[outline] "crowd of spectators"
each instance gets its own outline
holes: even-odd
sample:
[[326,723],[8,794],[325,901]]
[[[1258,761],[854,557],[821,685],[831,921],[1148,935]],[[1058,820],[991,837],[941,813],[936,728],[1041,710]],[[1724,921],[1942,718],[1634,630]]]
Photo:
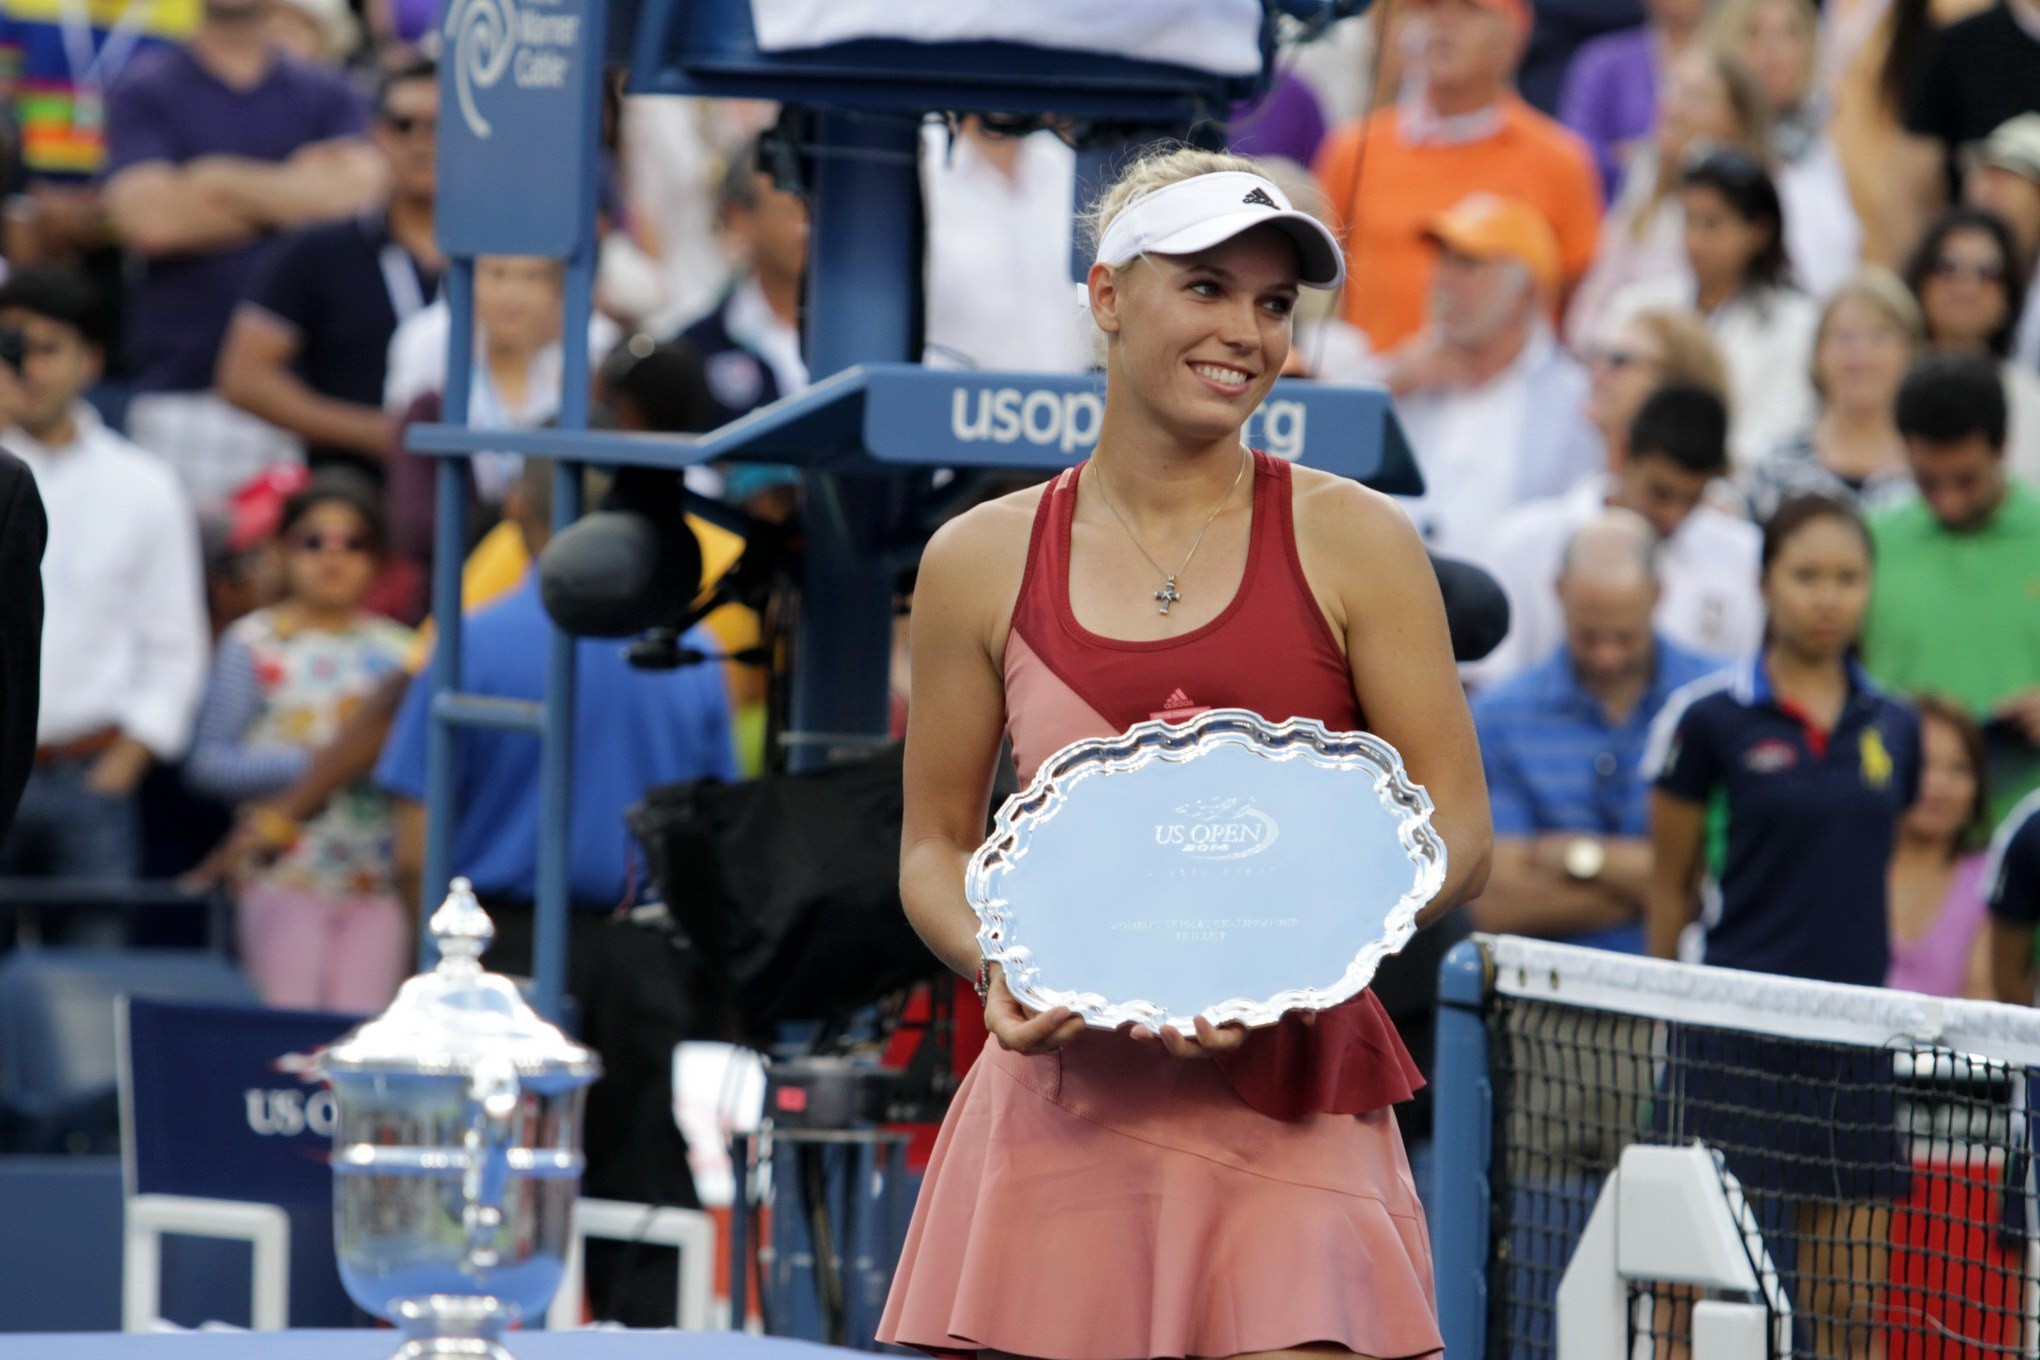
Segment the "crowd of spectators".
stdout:
[[[2030,1001],[2040,851],[2040,288],[2040,0],[1655,0],[1588,7],[1522,0],[1385,0],[1238,115],[1235,138],[1347,242],[1352,276],[1331,308],[1299,315],[1294,375],[1385,384],[1431,489],[1406,506],[1434,549],[1488,567],[1511,596],[1511,636],[1465,674],[1486,752],[1498,850],[1474,924],[1631,950],[1678,947],[1653,927],[1653,800],[1673,818],[1770,770],[1900,789],[1835,834],[1889,867],[1885,961],[1896,984]],[[0,324],[20,345],[0,370],[1,444],[28,466],[47,512],[46,609],[36,756],[0,876],[221,877],[233,886],[242,958],[274,1003],[373,1009],[406,970],[422,850],[425,576],[434,551],[467,550],[468,688],[511,699],[541,693],[544,625],[529,566],[549,523],[550,472],[506,449],[471,464],[477,542],[434,545],[432,465],[404,450],[405,426],[440,416],[449,327],[433,230],[438,89],[427,23],[403,5],[247,0],[139,7],[145,23],[0,0],[9,189]],[[629,430],[705,430],[807,385],[798,336],[807,212],[758,152],[774,110],[745,102],[623,97],[605,170],[597,309],[585,335],[563,333],[561,267],[536,258],[477,261],[471,426],[530,430],[559,414],[567,344],[588,346],[599,412]],[[1057,134],[932,118],[924,133],[926,361],[953,367],[1083,371],[1095,352],[1068,289],[1076,158]],[[593,645],[582,653],[572,865],[576,971],[594,951],[581,929],[625,904],[642,877],[619,814],[652,785],[761,767],[758,681],[713,667],[646,673]],[[527,959],[539,788],[535,738],[492,732],[462,742],[453,860],[498,912],[500,964]],[[689,484],[777,521],[797,508],[787,469],[697,469]],[[756,620],[725,612],[689,644],[712,654],[756,639]],[[1749,868],[1805,854],[1770,842],[1725,866],[1755,911]],[[1763,706],[1795,722],[1781,746],[1738,747]],[[1813,602],[1823,572],[1857,600]]]

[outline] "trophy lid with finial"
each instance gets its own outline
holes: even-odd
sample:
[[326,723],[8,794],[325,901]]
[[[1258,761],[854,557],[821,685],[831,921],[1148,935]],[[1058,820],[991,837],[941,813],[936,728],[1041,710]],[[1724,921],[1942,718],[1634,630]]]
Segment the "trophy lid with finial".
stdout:
[[480,960],[494,936],[494,928],[466,879],[455,879],[445,900],[427,922],[440,954],[436,967],[406,980],[389,1007],[317,1055],[317,1065],[330,1075],[395,1074],[440,1075],[470,1073],[480,1061],[509,1062],[521,1078],[558,1077],[570,1085],[593,1080],[601,1071],[596,1055],[535,1012],[508,977],[485,971]]

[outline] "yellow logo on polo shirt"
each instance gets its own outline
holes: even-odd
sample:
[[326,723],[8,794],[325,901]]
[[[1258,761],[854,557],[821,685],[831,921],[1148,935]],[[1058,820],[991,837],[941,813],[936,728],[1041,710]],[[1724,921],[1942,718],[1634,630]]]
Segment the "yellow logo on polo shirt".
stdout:
[[1871,727],[1864,730],[1860,740],[1860,766],[1864,785],[1874,789],[1882,789],[1888,785],[1893,772],[1894,764],[1877,728]]

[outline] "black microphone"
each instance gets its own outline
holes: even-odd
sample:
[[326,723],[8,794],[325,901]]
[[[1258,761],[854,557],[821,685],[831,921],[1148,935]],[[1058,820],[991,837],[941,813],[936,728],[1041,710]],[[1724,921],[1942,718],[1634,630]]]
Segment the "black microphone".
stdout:
[[687,524],[679,481],[673,474],[623,468],[603,506],[553,535],[538,559],[541,601],[557,625],[569,635],[612,638],[634,636],[681,619],[700,590],[702,567],[700,544]]
[[1510,618],[1508,598],[1494,577],[1481,568],[1465,561],[1442,557],[1434,553],[1429,556],[1444,602],[1455,660],[1461,663],[1477,661],[1491,653],[1507,635]]

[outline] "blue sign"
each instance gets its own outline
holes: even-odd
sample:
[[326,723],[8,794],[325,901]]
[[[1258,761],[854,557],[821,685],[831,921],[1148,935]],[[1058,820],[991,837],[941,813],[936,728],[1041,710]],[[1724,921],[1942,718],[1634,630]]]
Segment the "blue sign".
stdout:
[[[963,467],[1060,468],[1087,458],[1096,442],[1105,412],[1103,375],[1075,377],[1029,373],[954,372],[874,365],[865,396],[863,439],[872,459],[882,463]],[[1247,442],[1272,455],[1352,478],[1384,492],[1414,495],[1422,490],[1421,476],[1383,389],[1282,380],[1246,424]]]
[[329,1157],[337,1114],[333,1093],[321,1083],[302,1079],[279,1063],[286,1055],[305,1053],[339,1039],[360,1017],[336,1014],[132,999],[129,1003],[128,1075],[132,1117],[132,1154],[138,1191],[269,1203],[325,1205],[333,1193]]
[[438,124],[438,241],[448,255],[517,254],[566,259],[592,244],[604,36],[602,0],[447,0],[440,68],[441,112]]

